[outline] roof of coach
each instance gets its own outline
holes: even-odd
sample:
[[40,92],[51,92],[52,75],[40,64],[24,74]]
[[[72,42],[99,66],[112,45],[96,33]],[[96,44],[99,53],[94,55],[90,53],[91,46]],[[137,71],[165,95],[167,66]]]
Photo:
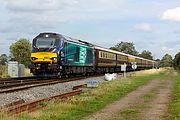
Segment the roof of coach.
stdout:
[[122,52],[120,52],[106,48],[101,47],[97,46],[95,46],[95,49],[97,49],[109,52],[117,54],[126,55],[124,56],[128,56],[130,55]]

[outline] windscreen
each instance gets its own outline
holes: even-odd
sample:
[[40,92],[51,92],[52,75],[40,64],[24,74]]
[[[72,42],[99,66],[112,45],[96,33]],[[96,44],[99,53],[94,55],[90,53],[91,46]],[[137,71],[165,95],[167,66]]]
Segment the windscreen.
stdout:
[[47,38],[41,37],[43,38],[38,38],[36,41],[36,47],[39,48],[50,48],[54,47],[55,43],[55,39],[53,38]]

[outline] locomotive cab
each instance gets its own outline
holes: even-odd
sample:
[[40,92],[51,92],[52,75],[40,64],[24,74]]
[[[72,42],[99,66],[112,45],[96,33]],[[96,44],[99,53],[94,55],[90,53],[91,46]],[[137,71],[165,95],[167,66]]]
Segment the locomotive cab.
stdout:
[[61,68],[59,63],[61,63],[61,56],[60,54],[63,47],[64,40],[63,37],[58,34],[52,33],[42,33],[37,36],[37,37],[33,39],[32,47],[31,60],[32,63],[30,67],[31,71],[34,75],[39,75],[49,74],[51,75],[56,74],[60,71],[60,67]]

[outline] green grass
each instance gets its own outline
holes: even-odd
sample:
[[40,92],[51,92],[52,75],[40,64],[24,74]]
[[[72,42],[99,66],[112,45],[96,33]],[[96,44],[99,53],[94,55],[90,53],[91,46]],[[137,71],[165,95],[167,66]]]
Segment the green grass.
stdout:
[[145,105],[143,104],[140,104],[133,106],[126,108],[125,108],[118,113],[117,116],[113,116],[112,120],[139,120],[139,117],[138,117],[140,113],[141,110],[145,108]]
[[150,101],[156,97],[156,94],[154,92],[156,91],[151,91],[151,93],[148,93],[140,97],[146,102]]
[[0,78],[3,78],[8,77],[7,72],[8,74],[7,70],[7,66],[3,65],[0,65]]
[[55,100],[55,101],[48,102],[46,107],[42,110],[37,111],[32,114],[26,114],[19,117],[18,119],[23,120],[73,120],[79,120],[90,115],[103,108],[108,104],[112,103],[112,102],[117,100],[128,94],[130,92],[134,90],[138,87],[147,83],[151,80],[157,78],[163,77],[165,73],[158,73],[156,74],[147,75],[141,76],[133,77],[125,79],[117,80],[105,83],[100,85],[99,87],[92,90],[88,92],[74,97],[66,101]]
[[117,120],[132,120],[136,118],[139,112],[139,110],[135,108],[126,108],[128,109],[124,109],[124,110],[120,112],[119,116],[116,118],[114,119]]
[[170,111],[170,115],[169,119],[172,120],[180,120],[180,71],[175,78],[174,81],[173,96],[172,100],[170,104],[169,111]]

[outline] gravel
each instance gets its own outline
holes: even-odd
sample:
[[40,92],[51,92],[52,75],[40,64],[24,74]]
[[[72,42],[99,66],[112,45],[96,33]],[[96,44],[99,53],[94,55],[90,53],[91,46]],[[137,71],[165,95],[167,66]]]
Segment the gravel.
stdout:
[[56,84],[54,85],[43,86],[31,88],[27,90],[20,91],[11,93],[6,93],[0,94],[0,107],[2,107],[18,101],[22,101],[23,100],[25,102],[33,101],[33,100],[45,98],[56,95],[66,93],[72,91],[73,86],[75,86],[85,84],[90,80],[96,80],[98,83],[99,84],[105,81],[103,76],[99,77],[95,77],[89,78],[82,80],[69,82]]

